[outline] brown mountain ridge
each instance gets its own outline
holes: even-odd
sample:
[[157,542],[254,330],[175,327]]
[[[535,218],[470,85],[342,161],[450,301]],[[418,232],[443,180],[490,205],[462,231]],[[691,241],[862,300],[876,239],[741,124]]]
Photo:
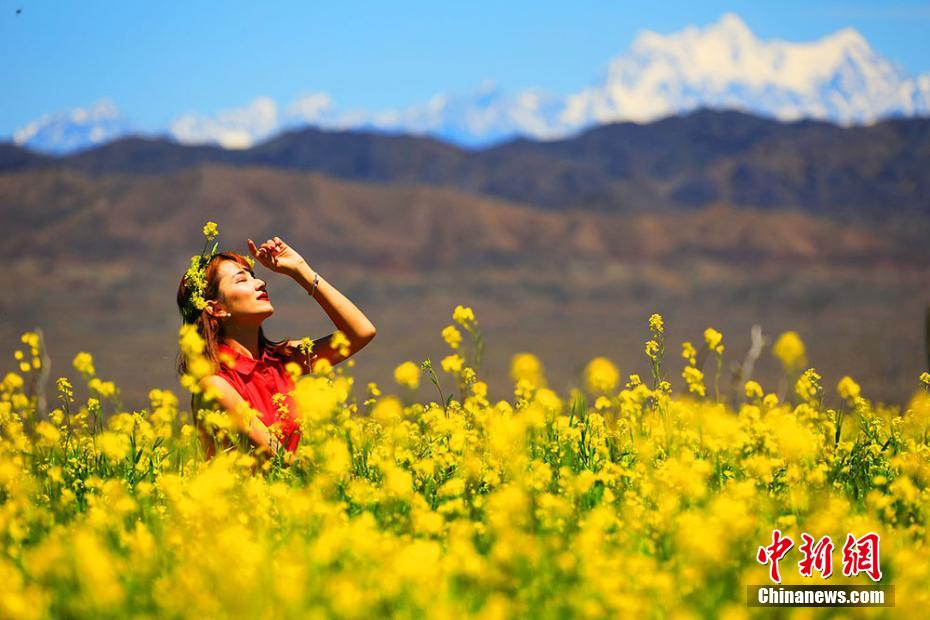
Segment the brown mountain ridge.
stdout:
[[285,132],[251,148],[235,152],[212,146],[184,146],[168,140],[131,137],[56,159],[5,144],[0,150],[0,173],[53,168],[80,170],[96,176],[116,173],[163,174],[210,163],[318,172],[343,179],[371,182],[440,185],[561,211],[576,209],[617,213],[651,212],[707,206],[718,202],[769,209],[792,209],[873,217],[901,211],[930,212],[930,118],[890,119],[868,126],[842,127],[824,122],[807,120],[785,123],[736,111],[702,109],[644,124],[626,122],[601,125],[566,139],[547,141],[517,139],[484,149],[468,150],[431,138],[366,131],[327,131],[311,128]]

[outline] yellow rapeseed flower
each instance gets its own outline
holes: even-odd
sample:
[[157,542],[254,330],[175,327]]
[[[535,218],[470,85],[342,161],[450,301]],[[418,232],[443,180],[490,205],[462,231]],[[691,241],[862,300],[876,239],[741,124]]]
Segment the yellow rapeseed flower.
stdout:
[[93,363],[93,358],[91,354],[86,352],[79,352],[74,358],[72,363],[74,368],[80,373],[85,376],[91,376],[95,374],[95,369]]
[[333,367],[331,363],[328,359],[320,357],[315,359],[312,364],[311,370],[315,373],[321,375],[325,375],[329,373]]
[[708,348],[719,354],[722,354],[724,349],[722,342],[723,337],[722,333],[713,328],[707,328],[704,332],[704,338]]
[[302,367],[295,362],[291,361],[285,365],[285,369],[292,381],[296,381],[300,377],[302,373]]
[[314,340],[308,337],[304,337],[300,339],[298,344],[298,348],[303,355],[309,356],[312,351],[315,344]]
[[548,409],[552,411],[557,411],[561,410],[563,403],[562,401],[554,391],[548,388],[542,388],[537,391],[535,395],[535,402],[542,406],[544,409]]
[[467,329],[477,322],[476,318],[473,311],[470,307],[465,307],[461,305],[457,305],[453,312],[452,319]]
[[99,451],[110,460],[117,461],[125,459],[130,453],[131,447],[129,437],[121,433],[116,433],[105,431],[96,436],[96,444]]
[[59,397],[66,402],[73,402],[73,388],[69,380],[65,377],[59,377],[56,382],[57,391],[59,392]]
[[773,355],[780,360],[786,372],[794,372],[807,364],[805,346],[799,335],[793,331],[788,331],[781,334],[776,341],[772,350]]
[[40,439],[40,444],[46,447],[56,446],[61,436],[60,430],[55,426],[49,422],[43,420],[38,423],[35,430]]
[[330,343],[331,348],[338,351],[341,356],[345,357],[349,355],[350,347],[350,341],[346,335],[340,330],[336,330],[332,335]]
[[820,382],[821,376],[812,368],[805,371],[798,380],[795,386],[795,392],[803,401],[810,402],[816,400],[819,396],[821,392]]
[[218,227],[216,223],[209,220],[204,226],[202,231],[204,235],[208,241],[212,240],[218,236]]
[[843,376],[840,380],[837,385],[838,394],[845,400],[850,401],[855,400],[860,394],[861,390],[859,385],[849,376]]
[[103,398],[111,398],[117,393],[117,389],[114,383],[110,381],[103,381],[96,377],[93,377],[88,383],[89,388]]
[[686,382],[689,392],[695,393],[701,396],[706,396],[706,389],[703,382],[704,376],[703,372],[695,366],[688,365],[683,369],[682,376]]
[[465,360],[458,354],[452,354],[442,358],[441,363],[442,369],[446,372],[453,373],[457,373],[461,371]]
[[416,364],[410,361],[406,361],[395,368],[394,373],[394,380],[400,385],[414,390],[419,387],[420,371],[420,367]]
[[538,357],[531,353],[524,352],[515,354],[511,359],[509,375],[511,380],[515,383],[524,380],[535,386],[545,387],[545,376],[543,366]]
[[753,400],[764,396],[764,392],[762,386],[757,382],[753,380],[750,380],[746,382],[744,387],[746,396],[749,399]]
[[446,343],[453,349],[457,349],[462,341],[462,336],[460,331],[453,325],[447,325],[442,331],[442,336]]
[[14,372],[8,372],[4,378],[3,376],[3,387],[4,391],[12,393],[23,387],[23,378]]
[[656,313],[650,316],[649,321],[649,329],[658,334],[664,333],[664,324],[662,316]]
[[21,342],[28,345],[35,356],[38,353],[39,337],[37,332],[26,332],[21,335]]
[[800,422],[792,415],[780,416],[777,424],[773,425],[772,429],[778,441],[780,454],[790,460],[808,460],[816,454],[818,442],[818,436]]
[[599,356],[591,360],[584,369],[584,383],[589,392],[593,394],[600,394],[612,391],[616,388],[620,378],[620,374],[616,366],[607,357]]
[[179,329],[179,345],[182,352],[189,359],[194,356],[203,354],[205,347],[205,342],[198,332],[196,326],[192,324],[184,324]]

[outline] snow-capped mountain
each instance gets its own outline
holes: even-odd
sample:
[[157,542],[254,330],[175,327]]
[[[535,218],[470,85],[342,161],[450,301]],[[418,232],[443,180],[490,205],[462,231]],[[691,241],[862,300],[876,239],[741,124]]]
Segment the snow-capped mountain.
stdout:
[[120,112],[112,101],[103,99],[87,107],[45,115],[16,130],[13,136],[14,143],[27,146],[32,149],[55,154],[62,154],[79,150],[107,142],[133,131],[132,125]]
[[536,89],[509,96],[495,88],[460,97],[436,96],[432,105],[396,112],[389,123],[375,117],[372,126],[432,134],[461,144],[479,146],[519,134],[539,139],[562,137],[590,126],[619,121],[647,122],[700,107],[737,109],[789,121],[807,117],[847,124],[866,123],[890,116],[930,115],[930,75],[911,77],[874,51],[857,31],[847,28],[813,42],[797,43],[780,40],[760,41],[738,15],[729,12],[704,29],[693,26],[667,36],[646,30],[636,37],[628,52],[613,59],[589,87],[561,98]]
[[196,114],[186,114],[171,121],[169,130],[171,135],[180,142],[187,144],[214,143],[228,149],[239,149],[251,147],[256,138],[269,135],[278,129],[279,123],[277,104],[269,97],[259,97],[243,108],[222,111],[213,117]]
[[506,95],[493,82],[486,82],[471,94],[437,94],[424,103],[398,110],[391,109],[374,112],[363,110],[338,111],[327,93],[310,93],[297,99],[281,110],[271,98],[260,97],[240,108],[222,110],[213,116],[187,114],[171,121],[170,132],[180,143],[213,143],[232,149],[247,148],[283,130],[312,125],[333,130],[368,129],[416,134],[430,134],[458,144],[477,146],[516,134],[530,135],[542,138],[563,135],[554,131],[552,123],[564,106],[564,99],[536,90],[527,90],[514,95]]
[[[187,113],[170,122],[168,133],[185,144],[214,143],[229,148],[247,148],[285,129],[311,125],[327,129],[375,129],[433,136],[465,146],[479,147],[520,135],[538,139],[561,138],[593,125],[626,120],[645,122],[700,107],[731,108],[786,120],[808,117],[845,124],[866,123],[890,116],[921,116],[930,114],[930,73],[913,77],[875,52],[859,33],[850,27],[808,43],[758,39],[738,15],[726,12],[717,22],[702,28],[691,26],[670,35],[643,30],[627,51],[610,61],[592,84],[578,92],[559,96],[536,88],[508,95],[493,83],[485,83],[469,94],[437,94],[427,101],[404,109],[340,111],[325,91],[306,94],[281,109],[269,97],[259,97],[243,107],[223,110],[211,115]],[[104,101],[90,108],[46,116],[15,132],[14,141],[38,150],[60,152],[83,148],[133,131],[111,102]]]
[[564,108],[564,99],[539,89],[525,90],[513,95],[506,94],[494,82],[486,82],[472,93],[433,96],[427,103],[398,111],[391,110],[371,115],[362,126],[385,130],[404,131],[416,134],[429,134],[465,146],[481,146],[516,135],[527,135],[542,139],[560,137],[566,132],[553,122]]
[[883,117],[922,115],[930,112],[930,74],[912,78],[875,52],[858,32],[849,27],[813,42],[795,43],[780,40],[760,41],[737,15],[729,12],[704,30],[692,26],[669,36],[647,31],[637,36],[629,51],[610,62],[598,83],[566,99],[566,106],[558,120],[565,126],[574,127],[620,120],[647,121],[700,106],[736,108],[788,120],[806,117],[830,120],[843,124],[867,122]]

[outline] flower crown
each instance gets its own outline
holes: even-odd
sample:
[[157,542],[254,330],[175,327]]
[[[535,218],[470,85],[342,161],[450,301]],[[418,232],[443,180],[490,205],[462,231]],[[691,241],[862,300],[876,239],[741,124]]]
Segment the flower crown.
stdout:
[[[204,226],[202,231],[206,239],[204,247],[200,254],[191,257],[190,267],[186,271],[184,278],[185,285],[190,293],[184,303],[182,310],[182,316],[185,323],[193,324],[207,304],[204,298],[204,292],[207,284],[205,272],[208,264],[217,253],[218,242],[214,243],[209,253],[206,252],[209,242],[214,240],[218,235],[218,228],[216,222],[208,221]],[[245,257],[251,266],[255,262],[249,257]]]

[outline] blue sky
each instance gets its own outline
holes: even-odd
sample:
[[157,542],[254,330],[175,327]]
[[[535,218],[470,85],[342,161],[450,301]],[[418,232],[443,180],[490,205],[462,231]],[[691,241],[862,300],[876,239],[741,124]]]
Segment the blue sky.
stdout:
[[242,106],[261,94],[283,103],[309,92],[326,91],[340,108],[382,109],[420,103],[436,93],[469,91],[490,79],[509,92],[535,86],[562,95],[590,84],[610,59],[625,51],[637,32],[645,28],[667,34],[691,24],[705,26],[727,11],[737,12],[758,37],[802,41],[814,39],[851,25],[864,35],[876,51],[913,73],[930,73],[930,2],[892,2],[824,3],[790,0],[778,2],[616,2],[585,0],[566,2],[457,2],[413,1],[328,3],[308,2],[99,1],[59,2],[28,0],[0,0],[0,93],[0,137],[44,114],[90,104],[109,97],[132,122],[145,129],[165,126],[170,119],[187,112],[211,114],[221,109]]

